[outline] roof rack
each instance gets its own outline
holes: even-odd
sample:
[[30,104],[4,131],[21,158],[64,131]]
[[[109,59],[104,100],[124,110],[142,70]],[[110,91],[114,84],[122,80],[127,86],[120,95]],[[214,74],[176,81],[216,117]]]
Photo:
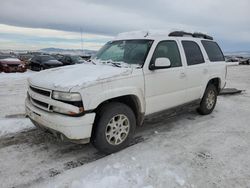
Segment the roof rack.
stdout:
[[180,31],[173,31],[175,32],[171,32],[169,35],[169,36],[180,37],[189,36],[193,36],[193,34],[188,32]]
[[197,33],[199,32],[192,33],[181,31],[176,31],[172,32],[168,35],[174,37],[179,37],[190,36],[196,38],[202,38],[210,40],[213,40],[213,37],[210,36],[202,33]]

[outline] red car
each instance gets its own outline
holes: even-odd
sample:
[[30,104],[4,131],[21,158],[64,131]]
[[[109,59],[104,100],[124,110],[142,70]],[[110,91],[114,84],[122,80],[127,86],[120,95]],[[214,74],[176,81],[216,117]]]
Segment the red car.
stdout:
[[25,64],[25,63],[14,57],[12,57],[4,55],[0,55],[0,72],[10,73],[11,72],[25,72],[27,69],[26,65]]

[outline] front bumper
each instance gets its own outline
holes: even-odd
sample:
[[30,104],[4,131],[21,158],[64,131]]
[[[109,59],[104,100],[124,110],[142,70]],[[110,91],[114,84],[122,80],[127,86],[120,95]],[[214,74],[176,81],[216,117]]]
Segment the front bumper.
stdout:
[[53,130],[62,134],[67,138],[70,140],[74,141],[86,139],[89,139],[91,136],[92,129],[95,117],[95,113],[90,113],[80,117],[72,117],[55,113],[51,112],[47,112],[36,107],[27,99],[26,98],[25,105],[26,109],[26,113],[30,119],[37,123],[41,126],[45,128]]
[[27,70],[27,68],[26,67],[12,66],[14,67],[8,66],[7,67],[3,67],[2,70],[2,71],[6,73],[17,72],[26,72]]

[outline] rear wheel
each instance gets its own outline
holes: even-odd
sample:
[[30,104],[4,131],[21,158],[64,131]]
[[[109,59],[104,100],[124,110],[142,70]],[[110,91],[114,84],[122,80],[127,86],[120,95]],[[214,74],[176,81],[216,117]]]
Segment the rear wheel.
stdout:
[[198,107],[198,112],[202,115],[206,115],[211,113],[215,107],[217,101],[217,97],[218,93],[216,88],[213,84],[209,84],[207,87],[201,102],[200,105],[199,109]]
[[130,142],[133,137],[134,132],[136,127],[136,119],[134,114],[132,110],[126,105],[121,103],[115,102],[104,105],[97,116],[97,122],[95,123],[95,127],[93,131],[92,140],[93,145],[99,150],[104,153],[110,154],[118,151],[126,147]]

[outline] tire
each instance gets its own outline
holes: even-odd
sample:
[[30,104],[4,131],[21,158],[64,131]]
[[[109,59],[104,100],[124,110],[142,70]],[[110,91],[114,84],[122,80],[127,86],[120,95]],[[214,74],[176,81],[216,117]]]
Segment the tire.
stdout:
[[31,65],[29,66],[30,70],[34,71],[34,69],[33,65]]
[[124,104],[116,102],[111,102],[113,103],[109,103],[102,107],[97,116],[91,139],[92,144],[100,151],[107,154],[110,154],[121,150],[128,146],[130,142],[133,137],[136,126],[136,119],[134,114],[130,107]]
[[34,71],[40,71],[40,67],[36,65],[31,65],[31,70]]
[[39,71],[45,70],[43,69],[45,68],[41,65],[40,64]]
[[199,114],[203,115],[207,115],[211,113],[214,109],[216,105],[218,92],[217,91],[216,87],[212,84],[209,84],[206,89],[203,97],[201,101],[200,106],[197,110]]

